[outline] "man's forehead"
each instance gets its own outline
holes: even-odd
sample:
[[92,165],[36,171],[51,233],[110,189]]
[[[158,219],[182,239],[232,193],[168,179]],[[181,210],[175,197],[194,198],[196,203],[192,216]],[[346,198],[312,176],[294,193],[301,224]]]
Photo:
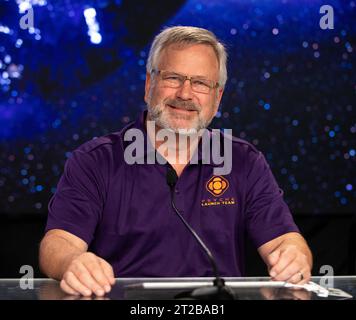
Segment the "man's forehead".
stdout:
[[186,43],[182,42],[184,43],[174,43],[170,44],[161,50],[161,52],[158,58],[159,60],[165,56],[174,53],[178,53],[183,54],[187,53],[193,49],[202,49],[206,55],[213,57],[218,61],[218,59],[214,49],[211,45],[203,43]]
[[[214,73],[218,72],[219,66],[218,59],[212,46],[205,44],[174,43],[164,48],[158,57],[157,62],[157,68],[169,68],[169,71],[173,71],[179,73],[183,73],[191,75],[205,77]],[[191,53],[195,50],[195,54]],[[189,56],[192,59],[188,59]]]

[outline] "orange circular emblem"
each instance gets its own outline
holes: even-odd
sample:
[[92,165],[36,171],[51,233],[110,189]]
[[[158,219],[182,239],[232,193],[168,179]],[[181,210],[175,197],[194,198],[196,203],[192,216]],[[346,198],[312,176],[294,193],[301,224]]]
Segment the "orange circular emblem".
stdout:
[[209,192],[214,196],[219,196],[223,194],[227,189],[229,185],[228,181],[223,177],[221,176],[213,176],[207,183],[206,187]]

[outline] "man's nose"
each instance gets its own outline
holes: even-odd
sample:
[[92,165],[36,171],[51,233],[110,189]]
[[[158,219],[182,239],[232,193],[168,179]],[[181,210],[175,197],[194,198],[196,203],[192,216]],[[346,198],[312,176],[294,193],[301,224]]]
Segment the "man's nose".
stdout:
[[183,100],[191,100],[192,98],[193,93],[192,92],[191,84],[189,79],[186,79],[183,84],[179,88],[177,92],[177,97],[181,98]]

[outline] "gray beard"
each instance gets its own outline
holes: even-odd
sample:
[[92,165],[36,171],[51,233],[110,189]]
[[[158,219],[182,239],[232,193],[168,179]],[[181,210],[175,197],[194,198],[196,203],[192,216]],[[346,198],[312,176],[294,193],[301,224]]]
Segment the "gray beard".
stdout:
[[190,132],[194,131],[199,132],[199,130],[204,129],[208,127],[212,120],[213,119],[205,121],[198,116],[198,120],[193,127],[187,128],[175,127],[171,127],[171,126],[168,119],[166,119],[166,115],[164,113],[164,106],[163,108],[159,105],[152,107],[148,105],[147,104],[148,114],[148,118],[150,121],[154,121],[155,123],[158,127],[172,131],[175,133],[179,133],[181,134],[185,132],[189,133]]

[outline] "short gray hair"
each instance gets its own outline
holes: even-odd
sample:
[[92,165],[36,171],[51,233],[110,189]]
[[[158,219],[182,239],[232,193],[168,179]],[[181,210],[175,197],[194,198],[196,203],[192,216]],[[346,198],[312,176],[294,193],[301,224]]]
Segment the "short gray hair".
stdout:
[[208,30],[202,28],[187,26],[177,26],[166,28],[156,36],[151,46],[146,65],[146,69],[149,74],[156,68],[158,58],[163,49],[172,44],[203,44],[210,45],[214,50],[219,62],[219,86],[224,87],[227,80],[227,70],[226,66],[227,58],[227,53],[224,46],[216,37],[213,33]]

